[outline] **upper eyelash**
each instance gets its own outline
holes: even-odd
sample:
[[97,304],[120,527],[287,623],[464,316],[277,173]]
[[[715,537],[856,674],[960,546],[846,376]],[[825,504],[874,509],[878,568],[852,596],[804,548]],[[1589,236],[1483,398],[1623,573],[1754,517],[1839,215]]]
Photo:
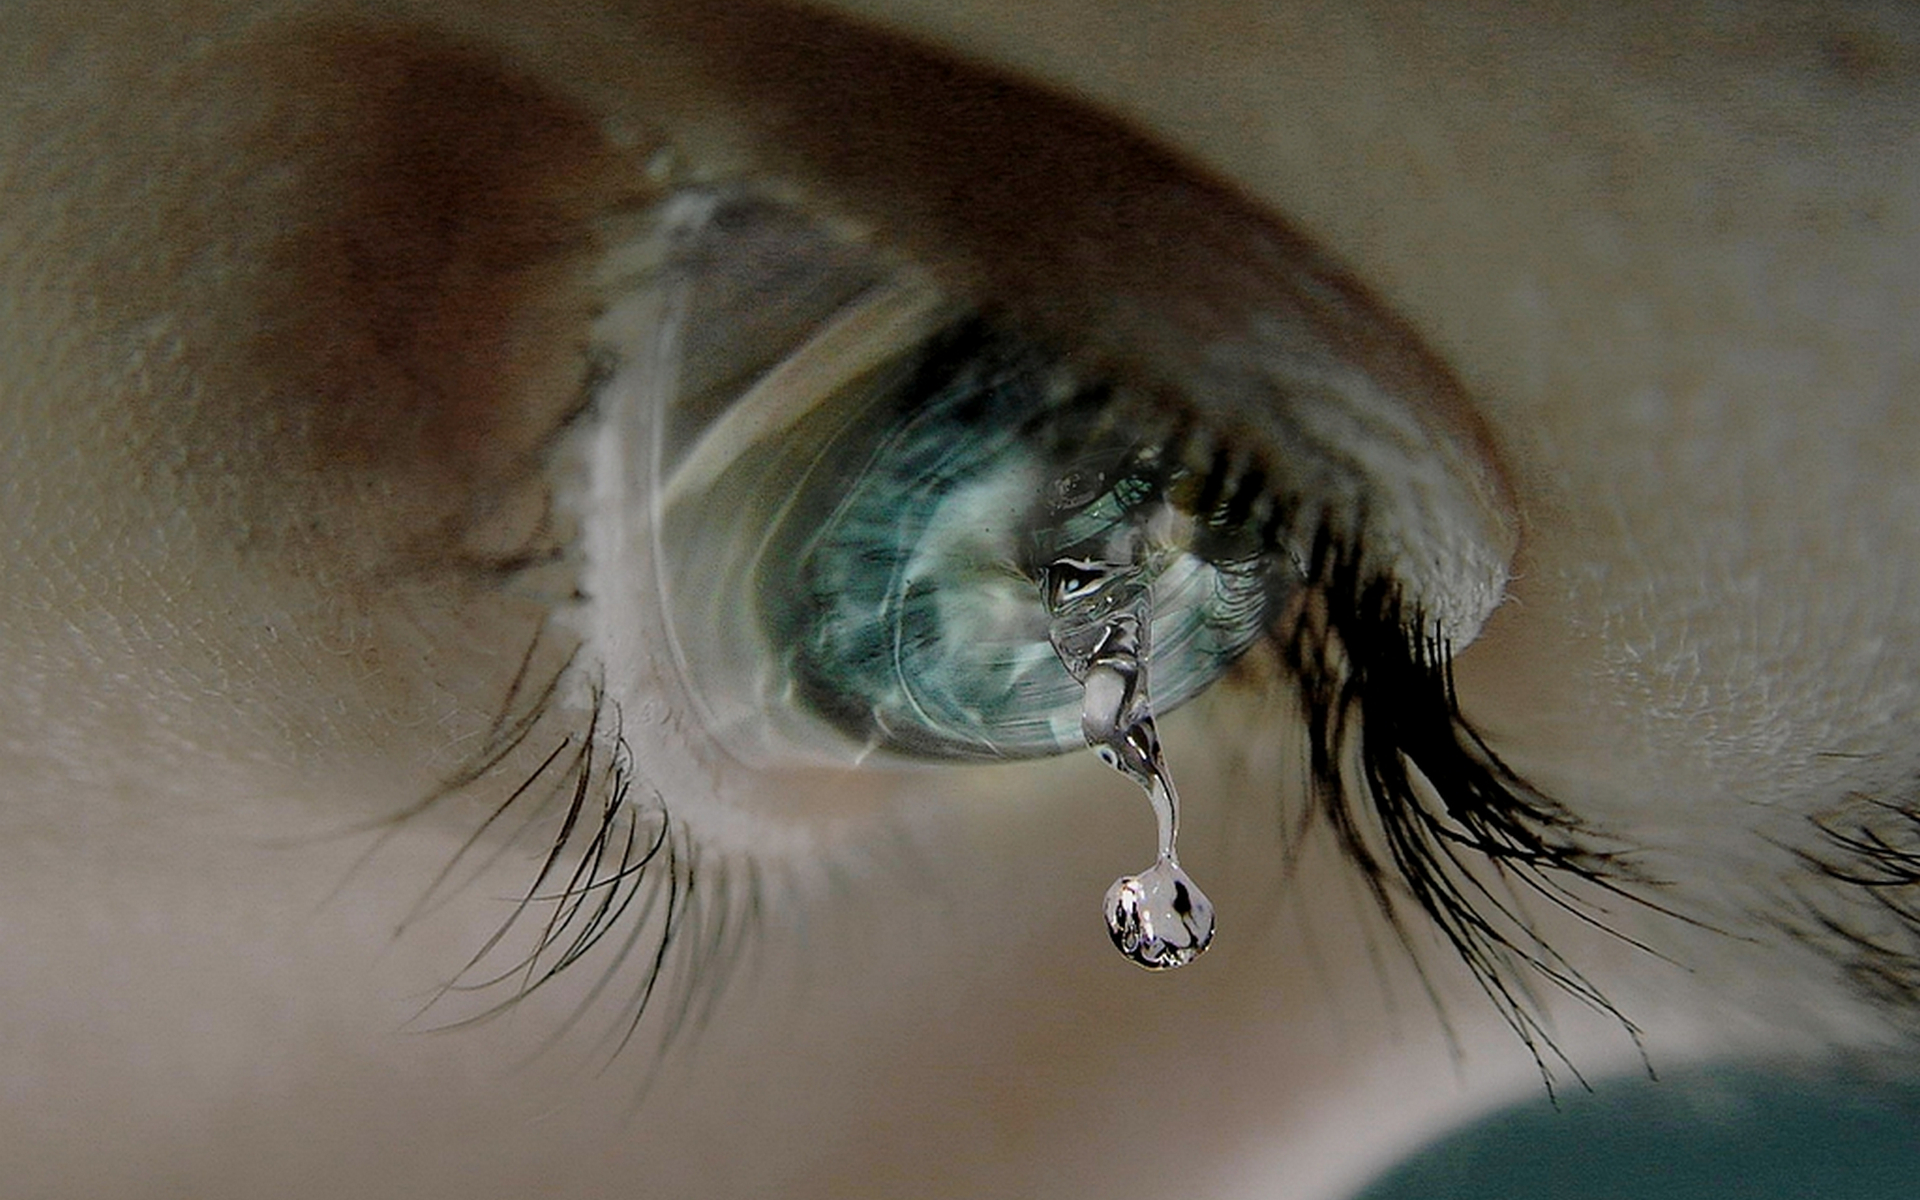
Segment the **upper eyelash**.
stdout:
[[1920,805],[1855,794],[1840,813],[1807,818],[1820,847],[1780,846],[1826,884],[1840,886],[1799,898],[1799,903],[1774,919],[1774,923],[1833,962],[1854,990],[1877,1008],[1911,1024],[1920,1010],[1920,899]]
[[[1597,829],[1507,767],[1460,711],[1448,644],[1405,606],[1392,580],[1361,574],[1362,556],[1322,533],[1316,539],[1307,568],[1313,599],[1290,630],[1279,631],[1280,649],[1307,724],[1313,804],[1308,818],[1325,821],[1404,950],[1426,976],[1405,924],[1408,908],[1436,927],[1501,1018],[1527,1049],[1551,1095],[1556,1065],[1586,1083],[1552,1035],[1537,981],[1611,1017],[1638,1047],[1641,1030],[1547,940],[1527,913],[1517,888],[1649,954],[1655,951],[1610,926],[1591,889],[1693,923],[1642,893],[1660,884],[1635,866],[1630,844]],[[1483,878],[1461,853],[1470,852],[1494,879]],[[1445,1010],[1429,982],[1428,994],[1445,1023]]]
[[1593,892],[1614,897],[1687,924],[1705,926],[1648,895],[1664,885],[1634,864],[1634,845],[1595,827],[1509,768],[1461,712],[1453,678],[1451,648],[1440,628],[1407,604],[1396,580],[1368,569],[1366,547],[1333,531],[1366,529],[1366,520],[1311,519],[1306,547],[1288,541],[1309,498],[1268,491],[1269,480],[1285,478],[1257,447],[1233,453],[1207,438],[1202,420],[1176,399],[1168,441],[1186,448],[1189,464],[1205,463],[1202,508],[1220,503],[1254,519],[1270,552],[1292,559],[1306,593],[1269,633],[1307,728],[1311,795],[1304,821],[1324,824],[1417,970],[1451,1041],[1446,1011],[1406,927],[1409,914],[1430,922],[1534,1061],[1551,1096],[1557,1067],[1586,1082],[1552,1036],[1538,982],[1610,1017],[1638,1048],[1642,1032],[1596,985],[1546,941],[1516,893],[1501,898],[1457,852],[1474,854],[1511,893],[1512,885],[1649,955],[1659,952],[1612,927]]

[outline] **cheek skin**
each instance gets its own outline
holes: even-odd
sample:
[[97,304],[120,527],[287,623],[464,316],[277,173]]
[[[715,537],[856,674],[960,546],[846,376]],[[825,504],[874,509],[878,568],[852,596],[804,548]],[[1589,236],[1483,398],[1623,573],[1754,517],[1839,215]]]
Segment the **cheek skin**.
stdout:
[[[1516,42],[1517,58],[1445,120],[1454,160],[1503,163],[1476,185],[1482,216],[1423,279],[1408,265],[1383,267],[1471,376],[1525,504],[1529,525],[1511,607],[1461,668],[1467,702],[1545,783],[1601,818],[1710,863],[1709,845],[1725,852],[1730,884],[1750,862],[1780,874],[1793,868],[1749,833],[1802,837],[1805,813],[1911,776],[1916,623],[1909,604],[1920,547],[1910,518],[1920,443],[1912,413],[1920,228],[1904,118],[1915,102],[1906,55],[1888,38],[1883,71],[1841,73],[1820,48],[1850,31],[1817,21],[1735,65],[1709,56],[1680,83],[1635,76],[1636,30],[1594,30],[1579,59],[1555,71],[1542,47]],[[1495,107],[1524,77],[1543,98],[1536,112]],[[1466,35],[1436,43],[1447,61],[1470,61]],[[1679,35],[1710,48],[1713,30],[1687,27]]]

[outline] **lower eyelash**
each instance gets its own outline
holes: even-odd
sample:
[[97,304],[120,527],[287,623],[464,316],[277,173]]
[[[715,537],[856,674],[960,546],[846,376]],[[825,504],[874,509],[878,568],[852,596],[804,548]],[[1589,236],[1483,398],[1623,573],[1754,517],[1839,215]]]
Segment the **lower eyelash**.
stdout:
[[[1604,929],[1604,912],[1570,885],[1584,884],[1656,908],[1630,889],[1656,885],[1631,865],[1628,845],[1597,831],[1508,769],[1459,712],[1448,649],[1403,612],[1391,580],[1361,578],[1360,557],[1322,534],[1305,561],[1310,599],[1275,638],[1307,725],[1314,804],[1306,818],[1326,825],[1409,956],[1421,963],[1407,920],[1422,917],[1437,929],[1536,1063],[1550,1094],[1559,1068],[1581,1081],[1578,1069],[1553,1041],[1535,983],[1544,983],[1611,1017],[1638,1046],[1639,1029],[1537,931],[1520,902],[1522,890]],[[768,879],[754,864],[704,858],[657,791],[641,789],[618,711],[596,687],[589,710],[493,808],[423,895],[415,918],[440,902],[458,869],[494,833],[517,821],[473,872],[484,871],[536,828],[557,821],[534,877],[491,937],[428,1005],[439,1010],[458,996],[484,997],[480,1011],[439,1021],[436,1027],[459,1027],[491,1019],[596,956],[601,974],[549,1039],[562,1038],[623,975],[630,991],[606,1037],[611,1055],[628,1045],[650,1013],[661,1014],[661,1045],[703,1025],[762,923]],[[426,804],[492,782],[554,722],[563,675],[581,669],[573,658],[538,682],[529,675],[539,645],[531,645],[480,754]],[[1444,1006],[1430,983],[1429,995],[1445,1023]],[[1461,852],[1493,871],[1488,881]]]
[[[530,645],[478,753],[443,786],[395,819],[398,823],[462,794],[491,791],[521,772],[430,884],[402,924],[402,931],[463,889],[454,876],[478,879],[541,830],[549,828],[536,872],[490,937],[420,1009],[435,1029],[454,1029],[490,1021],[587,961],[595,961],[602,973],[544,1041],[550,1047],[569,1034],[618,982],[626,985],[623,1017],[601,1033],[602,1051],[609,1060],[632,1041],[649,1014],[663,1014],[658,1029],[661,1048],[708,1021],[727,975],[748,952],[761,920],[764,872],[728,859],[703,857],[659,791],[644,786],[623,728],[623,715],[595,684],[583,714],[561,703],[564,683],[581,668],[577,646],[559,667],[536,677],[532,667],[553,632],[544,628]],[[447,1013],[462,997],[479,1000],[478,1011]],[[545,745],[549,747],[531,770],[519,765]]]

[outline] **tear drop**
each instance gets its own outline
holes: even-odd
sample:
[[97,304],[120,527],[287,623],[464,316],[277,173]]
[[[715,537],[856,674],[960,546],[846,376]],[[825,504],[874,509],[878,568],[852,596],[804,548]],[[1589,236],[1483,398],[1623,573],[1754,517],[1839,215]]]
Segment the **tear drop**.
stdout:
[[1105,906],[1109,932],[1116,947],[1131,960],[1148,969],[1165,970],[1185,965],[1200,955],[1212,938],[1214,917],[1211,903],[1171,857],[1163,857],[1140,875],[1120,877],[1107,892]]
[[1058,658],[1083,689],[1081,733],[1101,759],[1145,791],[1156,817],[1159,850],[1154,864],[1139,874],[1120,877],[1108,891],[1104,907],[1110,935],[1119,951],[1144,968],[1161,971],[1185,965],[1206,949],[1214,930],[1213,905],[1180,867],[1177,859],[1178,797],[1160,745],[1149,699],[1151,592],[1126,547],[1114,547],[1103,559],[1061,558],[1048,566],[1043,584],[1051,643]]

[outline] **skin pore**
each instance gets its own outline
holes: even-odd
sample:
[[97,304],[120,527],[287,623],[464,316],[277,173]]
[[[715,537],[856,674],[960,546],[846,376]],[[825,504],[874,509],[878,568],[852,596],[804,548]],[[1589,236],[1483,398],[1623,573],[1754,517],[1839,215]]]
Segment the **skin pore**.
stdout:
[[[1162,723],[1184,797],[1182,854],[1222,914],[1216,948],[1176,976],[1145,977],[1111,955],[1094,911],[1106,882],[1150,853],[1146,807],[1092,760],[925,772],[723,772],[690,756],[674,704],[627,706],[625,736],[719,860],[753,855],[769,898],[730,982],[664,1053],[650,1024],[611,1062],[591,1044],[631,999],[587,962],[488,1024],[418,1033],[485,1008],[456,995],[414,1016],[493,934],[538,867],[532,842],[422,895],[551,740],[375,839],[477,753],[534,636],[570,595],[569,568],[502,576],[520,550],[572,544],[571,513],[551,514],[558,429],[579,427],[602,215],[657,195],[661,128],[692,167],[748,176],[767,168],[778,81],[727,70],[771,21],[666,4],[229,5],[170,1],[129,7],[14,3],[0,27],[0,491],[8,558],[0,579],[0,1062],[0,1172],[21,1195],[1085,1195],[1176,1187],[1196,1195],[1335,1197],[1448,1124],[1541,1085],[1535,1063],[1429,931],[1410,926],[1423,978],[1325,837],[1297,836],[1304,776],[1291,706],[1239,684]],[[1912,845],[1915,707],[1920,226],[1913,21],[1892,11],[1754,5],[1683,17],[1660,5],[1342,4],[1000,4],[849,4],[848,11],[1114,116],[1318,245],[1446,364],[1503,478],[1520,541],[1506,600],[1455,667],[1462,708],[1508,763],[1634,852],[1662,909],[1608,900],[1608,923],[1648,950],[1537,904],[1541,935],[1633,1022],[1655,1066],[1720,1054],[1811,1055],[1892,1044],[1911,1020],[1911,924],[1810,857],[1858,877],[1862,847]],[[1584,1073],[1642,1069],[1619,1020],[1545,991],[1558,1044]],[[848,179],[818,153],[805,186],[876,224],[934,194],[935,177]],[[1128,262],[1103,279],[991,282],[1047,319],[1127,283]],[[832,53],[859,39],[816,15],[780,16],[783,44]],[[991,275],[997,242],[966,228],[921,251]],[[581,1039],[547,1042],[582,1001]],[[543,642],[534,674],[556,670],[566,649]]]

